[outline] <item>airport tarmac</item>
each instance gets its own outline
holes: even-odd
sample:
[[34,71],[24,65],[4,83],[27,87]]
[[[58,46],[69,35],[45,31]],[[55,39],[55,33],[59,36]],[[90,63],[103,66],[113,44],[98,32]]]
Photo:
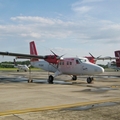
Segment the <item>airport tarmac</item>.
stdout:
[[[98,119],[107,120],[107,119],[112,120],[120,120],[120,72],[104,72],[106,73],[100,75],[94,76],[95,80],[92,84],[87,84],[86,79],[87,76],[78,76],[78,80],[76,81],[71,81],[71,77],[66,75],[64,75],[60,76],[56,78],[55,77],[54,84],[49,84],[47,83],[48,73],[46,72],[33,72],[30,74],[27,72],[2,72],[1,70],[0,75],[0,120],[56,120],[87,120],[91,119],[94,120]],[[28,78],[29,78],[33,79],[33,83],[29,83],[27,82]]]

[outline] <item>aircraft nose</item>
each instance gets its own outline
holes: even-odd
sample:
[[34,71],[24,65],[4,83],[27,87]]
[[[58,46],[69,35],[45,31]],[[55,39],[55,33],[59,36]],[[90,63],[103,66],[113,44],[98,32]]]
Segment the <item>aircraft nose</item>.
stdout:
[[96,67],[95,72],[99,74],[104,73],[104,68],[103,68],[99,66],[97,66],[97,69]]

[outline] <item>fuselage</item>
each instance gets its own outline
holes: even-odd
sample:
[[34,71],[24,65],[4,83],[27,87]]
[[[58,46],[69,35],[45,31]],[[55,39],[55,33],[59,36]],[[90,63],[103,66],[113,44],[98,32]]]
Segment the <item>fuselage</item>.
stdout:
[[76,75],[91,75],[100,74],[104,72],[104,69],[101,67],[95,64],[91,63],[86,59],[82,58],[65,58],[61,60],[59,60],[58,64],[51,64],[46,61],[42,60],[42,61],[31,62],[31,64],[32,66],[40,68],[47,71],[52,72],[60,71],[62,73],[60,74]]

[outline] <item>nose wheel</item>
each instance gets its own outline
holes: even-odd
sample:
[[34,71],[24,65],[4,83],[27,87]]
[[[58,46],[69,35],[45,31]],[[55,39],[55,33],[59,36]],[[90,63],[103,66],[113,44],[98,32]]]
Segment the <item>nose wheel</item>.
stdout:
[[53,83],[54,78],[51,74],[48,79],[48,83],[50,84],[54,84]]
[[73,75],[72,80],[77,80],[77,76],[75,75]]
[[89,77],[88,76],[87,81],[88,84],[92,83],[93,79],[93,77]]

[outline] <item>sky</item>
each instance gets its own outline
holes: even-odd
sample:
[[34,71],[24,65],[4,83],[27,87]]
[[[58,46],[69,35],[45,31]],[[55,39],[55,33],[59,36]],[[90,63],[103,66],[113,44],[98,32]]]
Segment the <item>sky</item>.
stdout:
[[[89,52],[93,54],[96,57],[102,55],[102,57],[107,56],[114,56],[114,50],[120,50],[120,17],[119,13],[120,9],[119,4],[120,6],[120,0],[0,0],[0,52],[13,52],[20,53],[29,54],[29,41],[35,41],[37,49],[39,55],[47,55],[52,54],[49,50],[53,50],[56,54],[61,55],[65,54],[64,57],[74,57],[78,56],[81,57],[85,56],[89,56]],[[0,62],[5,61],[12,61],[14,57],[0,56]],[[97,61],[98,65],[100,63],[106,64],[106,61]]]

